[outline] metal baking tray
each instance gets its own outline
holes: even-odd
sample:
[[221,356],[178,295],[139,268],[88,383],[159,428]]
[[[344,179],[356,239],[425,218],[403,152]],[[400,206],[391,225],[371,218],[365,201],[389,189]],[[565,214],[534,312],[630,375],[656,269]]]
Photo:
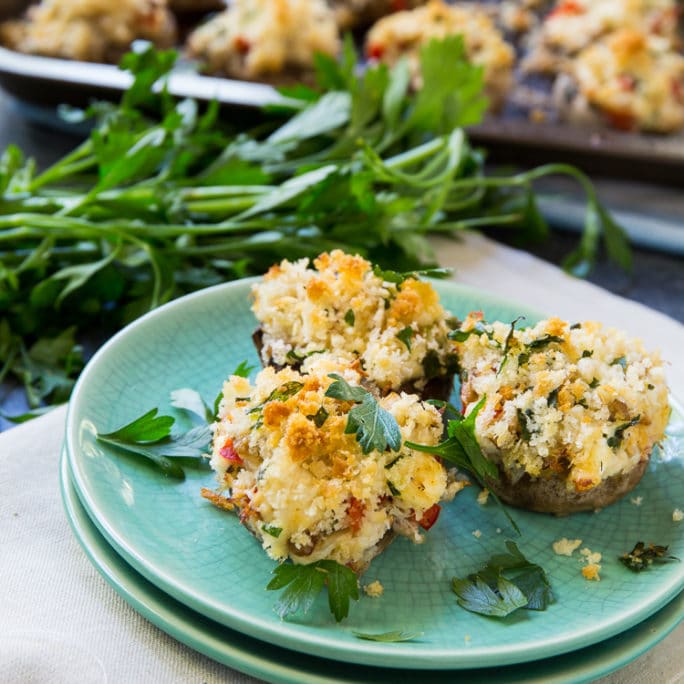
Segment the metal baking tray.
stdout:
[[[594,176],[600,175],[684,186],[684,134],[656,135],[583,127],[550,120],[542,122],[532,121],[520,104],[519,94],[517,106],[507,107],[500,114],[488,116],[482,124],[471,128],[469,132],[473,142],[486,146],[491,162],[518,165],[526,165],[560,161],[575,164]],[[0,48],[0,87],[31,107],[26,111],[56,111],[56,106],[63,103],[84,107],[94,98],[117,99],[131,82],[130,76],[113,66],[22,54],[5,48]],[[174,95],[202,100],[217,99],[225,108],[257,108],[278,102],[281,95],[270,85],[199,75],[190,65],[181,61],[169,81],[169,89]],[[0,9],[0,19],[8,17],[26,4],[26,0],[7,0],[9,4]],[[40,120],[49,122],[49,117],[43,115]]]

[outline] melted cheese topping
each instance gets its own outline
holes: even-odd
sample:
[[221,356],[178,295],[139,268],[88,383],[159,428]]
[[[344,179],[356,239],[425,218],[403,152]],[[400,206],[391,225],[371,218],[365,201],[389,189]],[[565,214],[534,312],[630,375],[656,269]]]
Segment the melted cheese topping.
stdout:
[[455,358],[449,353],[447,314],[439,302],[438,294],[428,282],[409,278],[399,285],[387,282],[373,273],[372,265],[362,258],[335,251],[318,256],[310,269],[308,258],[293,262],[285,261],[271,268],[262,281],[253,288],[254,301],[253,310],[263,329],[262,361],[283,365],[304,359],[304,365],[318,357],[332,355],[334,362],[340,360],[350,363],[357,359],[369,379],[384,391],[398,390],[406,383],[413,383],[419,390],[431,376],[447,375],[454,370]]
[[431,40],[453,35],[462,35],[467,56],[475,64],[483,67],[485,84],[488,94],[499,101],[510,87],[512,65],[514,60],[514,50],[506,43],[490,17],[482,8],[467,5],[451,6],[439,0],[432,0],[426,6],[410,11],[399,12],[378,21],[369,32],[367,38],[367,52],[370,58],[378,59],[390,65],[396,64],[402,56],[407,55],[415,81],[420,85],[419,69],[420,49]]
[[573,63],[571,71],[579,87],[581,95],[591,104],[604,112],[612,123],[620,128],[638,128],[644,130],[663,132],[673,131],[684,126],[684,57],[670,49],[667,41],[637,30],[626,29],[617,32],[583,50]]
[[314,55],[319,52],[331,55],[337,54],[339,47],[338,29],[332,11],[323,0],[235,0],[228,9],[194,31],[188,39],[188,49],[191,55],[204,61],[208,71],[245,79],[258,79],[280,74],[288,70],[297,72],[311,70],[314,63]]
[[165,0],[64,0],[45,0],[29,9],[24,19],[3,24],[0,33],[3,42],[19,52],[95,62],[116,62],[135,39],[147,39],[161,47],[171,47],[176,41],[176,25]]
[[476,419],[476,433],[483,450],[516,479],[526,473],[535,478],[555,474],[565,477],[568,490],[584,491],[595,487],[608,477],[627,472],[649,456],[654,445],[663,438],[670,412],[663,368],[658,354],[646,354],[641,342],[612,329],[603,329],[599,323],[586,322],[577,327],[555,318],[543,321],[532,327],[511,332],[511,326],[503,323],[483,324],[478,313],[471,314],[462,327],[463,331],[479,330],[457,344],[463,370],[462,398],[467,412],[486,394],[486,402]]
[[[346,434],[348,414],[354,404],[324,396],[332,380],[328,375],[329,367],[312,367],[308,375],[286,368],[278,372],[269,367],[259,373],[253,386],[244,378],[232,376],[224,385],[219,421],[214,425],[213,453],[211,463],[223,488],[228,489],[230,501],[240,509],[240,520],[258,537],[269,555],[276,560],[289,557],[296,562],[309,563],[328,558],[361,569],[379,552],[377,546],[391,529],[420,542],[419,520],[448,494],[446,470],[434,456],[402,446],[398,452],[386,451],[363,454],[355,434]],[[394,393],[378,401],[397,420],[403,439],[430,445],[439,443],[442,432],[442,418],[435,408],[412,395]],[[335,368],[350,384],[358,385],[361,377],[353,368]]]

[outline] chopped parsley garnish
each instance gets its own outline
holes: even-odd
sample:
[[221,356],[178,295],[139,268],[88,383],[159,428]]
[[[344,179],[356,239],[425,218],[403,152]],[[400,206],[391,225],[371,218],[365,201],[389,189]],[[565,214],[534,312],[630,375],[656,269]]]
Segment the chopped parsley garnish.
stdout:
[[547,405],[550,407],[557,407],[558,401],[559,386],[549,393],[547,400]]
[[334,373],[328,375],[335,380],[328,388],[325,395],[340,400],[353,402],[357,404],[349,411],[345,433],[350,434],[355,434],[364,454],[369,454],[373,449],[383,453],[387,448],[397,452],[401,446],[402,437],[396,420],[393,415],[381,407],[373,395],[363,388],[349,385],[340,375]]
[[594,350],[584,350],[582,353],[581,358],[588,358],[594,355]]
[[610,364],[612,366],[617,365],[621,366],[622,369],[625,370],[627,365],[626,358],[624,355],[613,360]]
[[640,415],[638,415],[629,421],[618,426],[615,430],[612,436],[607,438],[607,445],[614,449],[620,446],[624,438],[624,434],[627,429],[634,426],[640,422]]
[[411,340],[414,333],[413,329],[409,325],[399,332],[396,336],[401,342],[403,342],[409,352],[411,351]]
[[313,421],[317,428],[321,428],[329,416],[329,412],[322,405],[315,414],[305,416],[309,419]]
[[529,562],[512,541],[506,541],[508,553],[495,554],[481,570],[464,578],[453,577],[452,587],[457,596],[458,604],[471,612],[494,617],[504,617],[521,608],[532,610],[543,611],[553,599],[550,584],[543,569],[538,565]]
[[594,377],[590,383],[589,382],[589,387],[592,389],[594,389],[599,386],[600,382],[598,378]]
[[570,326],[570,330],[579,329],[583,326],[582,325],[581,323],[576,323]]
[[640,572],[649,568],[654,564],[662,564],[673,561],[679,561],[678,557],[666,555],[669,547],[655,545],[651,543],[647,547],[644,542],[638,541],[632,551],[619,556],[619,559],[626,567],[634,572]]
[[534,431],[534,429],[530,427],[530,423],[534,423],[531,418],[532,413],[530,409],[523,410],[519,408],[516,410],[521,437],[524,441],[529,442]]
[[255,412],[263,409],[264,404],[274,401],[284,402],[298,393],[304,386],[304,384],[298,381],[289,381],[273,390],[263,403],[256,407],[250,409],[249,413]]
[[503,354],[501,362],[497,371],[497,376],[501,373],[508,359],[508,355],[510,347],[510,344],[514,334],[515,326],[520,320],[524,320],[525,316],[520,316],[511,322],[510,327],[504,342],[503,350]]
[[389,480],[386,480],[388,488],[392,494],[392,495],[397,497],[401,496],[401,493],[393,483]]
[[293,349],[287,352],[286,357],[287,361],[294,365],[302,363],[305,359],[315,354],[326,353],[327,349],[314,350],[305,354],[300,354]]
[[321,560],[311,564],[302,565],[285,562],[277,566],[273,572],[274,577],[267,586],[267,590],[284,590],[274,607],[281,620],[296,613],[307,613],[322,590],[327,585],[329,610],[338,622],[347,617],[351,600],[359,600],[358,580],[356,574],[349,568],[331,560]]
[[401,272],[390,270],[384,270],[376,264],[373,269],[374,275],[384,281],[398,285],[411,278],[416,279],[420,277],[428,277],[438,279],[442,279],[450,277],[453,273],[453,269],[443,268],[435,268]]
[[243,360],[234,370],[231,375],[240,377],[247,378],[251,372],[256,367],[253,365],[249,365],[247,361]]
[[344,321],[351,327],[353,327],[355,323],[355,315],[353,310],[352,309],[348,309],[344,316]]
[[420,632],[391,631],[377,634],[370,634],[353,631],[354,636],[360,639],[387,643],[406,642],[420,638],[424,634]]
[[519,367],[524,365],[529,361],[530,355],[529,353],[525,352],[524,352],[520,354],[519,353],[517,361]]
[[526,345],[530,350],[539,350],[553,343],[563,343],[564,339],[561,337],[548,334],[532,341]]
[[493,336],[494,334],[492,330],[487,328],[485,323],[482,321],[477,321],[472,328],[466,331],[460,329],[458,330],[454,330],[448,334],[449,339],[459,342],[464,342],[472,335],[478,335],[476,336],[486,335],[490,341],[494,341]]
[[282,532],[282,528],[274,526],[266,525],[262,525],[262,531],[276,538],[278,538]]

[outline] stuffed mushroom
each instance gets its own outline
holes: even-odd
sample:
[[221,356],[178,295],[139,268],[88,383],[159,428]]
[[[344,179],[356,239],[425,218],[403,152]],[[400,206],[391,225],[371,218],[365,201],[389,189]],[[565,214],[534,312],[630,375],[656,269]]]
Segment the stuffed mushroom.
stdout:
[[542,321],[531,327],[516,330],[515,324],[484,323],[480,313],[471,314],[454,335],[462,369],[462,404],[467,414],[484,398],[475,422],[476,436],[485,456],[497,465],[500,477],[486,483],[505,502],[531,510],[563,514],[599,508],[612,503],[635,487],[645,471],[652,449],[663,438],[670,412],[662,362],[657,354],[648,354],[640,342],[592,321],[573,325],[555,318]]

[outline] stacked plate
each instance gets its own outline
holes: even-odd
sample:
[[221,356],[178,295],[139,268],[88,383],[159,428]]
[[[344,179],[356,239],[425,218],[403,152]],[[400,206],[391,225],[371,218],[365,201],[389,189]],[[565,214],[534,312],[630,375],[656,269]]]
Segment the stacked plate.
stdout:
[[[347,681],[392,681],[417,673],[425,682],[485,678],[489,682],[584,681],[605,674],[630,661],[667,634],[684,618],[684,564],[672,562],[635,575],[617,560],[639,540],[668,546],[671,554],[684,559],[684,525],[671,519],[684,491],[684,419],[675,408],[667,438],[637,489],[629,497],[602,511],[561,518],[513,511],[522,535],[518,536],[497,506],[477,504],[474,486],[461,493],[445,510],[421,547],[400,539],[375,561],[361,582],[381,581],[386,592],[378,598],[363,597],[340,625],[335,623],[322,596],[309,614],[282,622],[272,609],[277,596],[265,589],[275,565],[233,515],[215,509],[200,496],[200,488],[215,485],[209,469],[187,468],[185,482],[167,479],[142,461],[109,449],[94,438],[97,431],[109,432],[155,407],[171,414],[170,391],[188,386],[208,399],[215,397],[225,378],[241,361],[258,362],[250,337],[256,323],[249,309],[250,281],[239,281],[187,296],[149,314],[121,332],[98,352],[81,376],[70,405],[62,470],[63,499],[75,533],[94,565],[135,609],[180,641],[229,666],[271,681],[314,682]],[[497,620],[468,613],[457,605],[449,580],[476,571],[493,554],[503,550],[505,538],[512,538],[527,557],[547,570],[556,600],[547,610]],[[489,319],[510,320],[524,314],[530,323],[541,316],[523,306],[447,282],[434,283],[446,308],[459,317],[476,308]],[[551,543],[563,537],[582,540],[582,546],[603,554],[600,582],[585,581],[578,556],[556,556]],[[375,634],[398,630],[422,633],[416,640],[397,644],[360,640],[354,632]]]

